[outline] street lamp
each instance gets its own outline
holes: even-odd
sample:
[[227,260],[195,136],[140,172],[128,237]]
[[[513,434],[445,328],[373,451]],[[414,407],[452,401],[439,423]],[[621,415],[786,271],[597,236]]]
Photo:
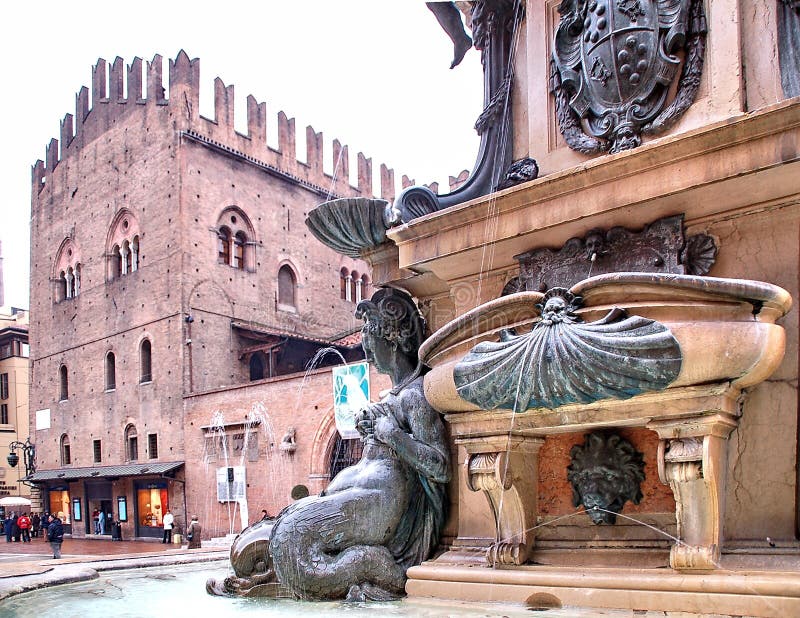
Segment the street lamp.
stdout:
[[16,451],[19,447],[23,453],[23,460],[26,472],[26,477],[35,472],[35,445],[30,442],[29,436],[25,442],[14,441],[9,444],[10,452],[7,458],[8,463],[12,468],[17,466],[19,462],[19,456]]

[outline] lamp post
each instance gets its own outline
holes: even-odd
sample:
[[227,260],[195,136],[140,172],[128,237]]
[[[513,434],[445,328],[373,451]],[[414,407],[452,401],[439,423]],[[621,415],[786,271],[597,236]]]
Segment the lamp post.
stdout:
[[8,464],[13,468],[19,463],[19,456],[15,450],[21,449],[23,453],[23,461],[26,472],[26,477],[35,472],[35,445],[30,442],[29,436],[25,442],[14,441],[9,444],[10,452],[7,457]]

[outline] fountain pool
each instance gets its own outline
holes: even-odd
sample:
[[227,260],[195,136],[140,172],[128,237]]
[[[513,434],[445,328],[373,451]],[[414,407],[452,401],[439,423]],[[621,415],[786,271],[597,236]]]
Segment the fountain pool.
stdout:
[[[56,586],[18,595],[0,602],[0,615],[18,618],[37,618],[48,615],[77,616],[84,618],[105,618],[112,616],[123,618],[139,618],[156,615],[173,616],[214,616],[218,618],[250,616],[312,616],[322,618],[330,616],[367,617],[379,612],[384,616],[411,616],[425,618],[460,617],[469,618],[485,618],[503,616],[510,618],[530,616],[530,609],[522,604],[492,603],[470,603],[458,601],[407,599],[389,603],[302,602],[286,599],[212,597],[202,593],[209,577],[223,578],[229,569],[225,562],[134,569],[102,572],[97,580]],[[557,617],[622,616],[630,613],[564,608],[537,612],[539,616]]]

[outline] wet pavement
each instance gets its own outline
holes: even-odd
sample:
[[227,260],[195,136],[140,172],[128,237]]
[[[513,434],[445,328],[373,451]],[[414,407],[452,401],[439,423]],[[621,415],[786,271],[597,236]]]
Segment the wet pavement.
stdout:
[[157,540],[112,541],[109,537],[93,537],[74,539],[65,537],[61,550],[62,557],[54,560],[50,544],[42,538],[32,538],[30,543],[16,542],[7,542],[0,536],[0,615],[2,615],[2,600],[15,594],[52,585],[96,578],[101,571],[141,567],[216,561],[226,565],[229,555],[229,548],[224,539],[204,543],[204,547],[189,550],[186,545],[164,544]]

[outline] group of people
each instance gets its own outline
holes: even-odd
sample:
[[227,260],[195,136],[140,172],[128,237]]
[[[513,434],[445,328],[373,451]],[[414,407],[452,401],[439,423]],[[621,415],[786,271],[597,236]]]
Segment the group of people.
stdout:
[[64,532],[62,520],[64,513],[52,514],[46,512],[41,516],[37,513],[22,513],[18,515],[14,512],[9,512],[3,520],[3,529],[7,542],[31,542],[31,538],[39,538],[40,532],[45,541],[50,541],[54,559],[60,558]]
[[30,542],[32,537],[38,537],[41,524],[41,517],[36,513],[31,514],[22,512],[18,515],[14,512],[9,512],[3,521],[3,530],[6,536],[7,542]]

